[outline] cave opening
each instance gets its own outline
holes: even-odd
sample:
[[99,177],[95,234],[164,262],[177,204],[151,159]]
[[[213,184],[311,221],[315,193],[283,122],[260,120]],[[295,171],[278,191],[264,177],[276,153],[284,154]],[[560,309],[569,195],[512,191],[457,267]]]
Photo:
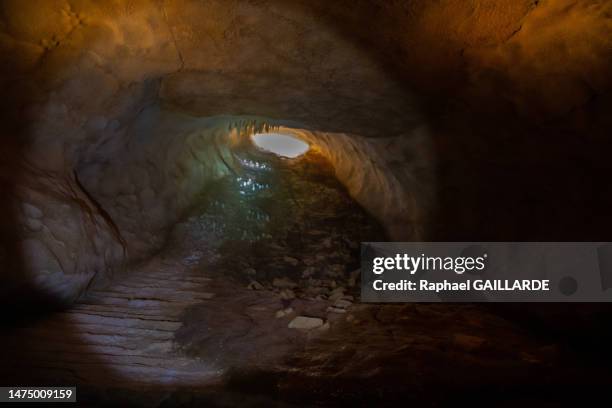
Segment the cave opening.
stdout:
[[203,272],[234,279],[242,286],[265,288],[277,292],[289,288],[296,296],[317,298],[336,288],[356,297],[358,290],[354,272],[359,266],[360,241],[384,241],[387,236],[383,226],[352,197],[346,187],[338,180],[333,164],[315,148],[294,137],[277,133],[255,133],[233,148],[231,154],[236,165],[232,172],[211,183],[194,199],[194,203],[172,229],[163,254],[167,262],[172,258],[197,267]]
[[308,144],[289,135],[274,133],[258,133],[251,136],[254,144],[261,149],[278,155],[282,157],[291,158],[295,158],[304,154],[309,148]]

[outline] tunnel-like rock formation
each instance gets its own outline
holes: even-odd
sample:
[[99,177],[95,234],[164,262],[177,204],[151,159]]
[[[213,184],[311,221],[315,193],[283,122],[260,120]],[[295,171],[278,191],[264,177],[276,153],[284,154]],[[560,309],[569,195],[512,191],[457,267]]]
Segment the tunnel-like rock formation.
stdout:
[[[367,209],[385,223],[392,237],[414,239],[422,234],[424,217],[435,183],[430,167],[434,159],[426,123],[414,98],[363,49],[330,28],[303,5],[284,6],[273,2],[265,5],[187,2],[110,4],[81,4],[66,2],[35,2],[28,4],[7,2],[3,7],[6,19],[4,43],[12,58],[5,84],[16,99],[11,101],[12,112],[22,121],[12,169],[19,182],[12,187],[24,210],[14,212],[28,228],[18,234],[21,257],[38,261],[26,270],[49,291],[73,299],[85,289],[94,275],[106,275],[127,261],[141,259],[163,245],[165,229],[172,225],[206,183],[232,171],[231,142],[233,132],[242,136],[264,127],[282,126],[320,148],[337,169],[338,177]],[[64,201],[49,201],[35,186],[47,180],[51,194],[64,195]],[[80,248],[92,239],[90,250]],[[58,215],[56,207],[67,209]],[[74,280],[70,284],[61,275]]]
[[333,167],[336,178],[364,211],[381,225],[388,240],[474,241],[481,240],[571,241],[604,239],[612,226],[609,211],[612,193],[606,179],[610,169],[612,2],[603,0],[481,0],[468,1],[300,0],[229,1],[225,0],[98,1],[82,0],[0,1],[1,148],[0,181],[2,196],[0,294],[6,304],[37,307],[37,301],[68,306],[95,286],[104,287],[119,273],[128,277],[133,266],[157,255],[168,242],[172,229],[217,181],[242,175],[238,152],[255,132],[276,131],[304,140]]
[[[439,200],[447,207],[455,189],[472,188],[455,179],[453,164],[470,179],[477,167],[459,161],[491,161],[507,166],[520,155],[520,160],[549,168],[573,153],[577,160],[604,160],[587,145],[601,142],[609,84],[609,3],[592,1],[521,2],[358,2],[354,4],[317,2],[136,2],[4,1],[2,46],[7,62],[3,68],[5,143],[4,183],[17,199],[9,209],[25,228],[9,239],[24,259],[36,259],[36,266],[16,259],[27,270],[47,271],[40,279],[50,283],[63,274],[72,276],[73,284],[59,281],[57,290],[72,298],[81,293],[93,275],[107,273],[126,260],[143,256],[163,244],[163,232],[207,181],[228,171],[219,160],[229,154],[222,138],[233,129],[243,133],[262,126],[286,126],[317,146],[333,161],[339,176],[359,202],[386,225],[392,237],[406,239],[433,237],[440,226],[426,225]],[[529,157],[543,138],[550,138],[550,158]],[[456,221],[464,228],[474,214],[459,213]],[[438,158],[447,155],[453,145],[466,156]],[[485,132],[499,133],[482,142],[480,136]],[[581,133],[588,138],[576,149]]]

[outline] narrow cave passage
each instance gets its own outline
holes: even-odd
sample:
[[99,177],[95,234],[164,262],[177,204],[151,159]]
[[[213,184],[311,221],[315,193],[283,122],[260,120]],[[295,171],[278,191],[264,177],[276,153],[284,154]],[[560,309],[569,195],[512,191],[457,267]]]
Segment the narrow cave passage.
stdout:
[[[159,255],[162,264],[192,276],[210,279],[204,290],[208,301],[188,307],[175,339],[184,352],[222,368],[247,369],[270,367],[286,360],[288,355],[302,348],[308,337],[293,328],[314,329],[311,335],[324,334],[331,323],[343,317],[359,294],[358,281],[360,242],[385,240],[386,235],[381,225],[351,198],[343,185],[337,180],[331,163],[315,150],[311,150],[297,158],[289,159],[256,149],[251,143],[244,143],[235,150],[239,166],[236,172],[219,180],[194,200],[195,204],[173,229],[166,247]],[[159,261],[154,260],[148,262],[142,273]]]
[[215,182],[196,198],[186,217],[174,227],[163,256],[181,258],[188,264],[198,264],[223,276],[228,276],[257,285],[264,282],[268,286],[286,280],[285,286],[315,280],[328,287],[346,287],[351,272],[359,267],[359,243],[363,241],[377,241],[386,239],[381,225],[351,198],[345,188],[336,178],[334,169],[329,161],[314,149],[296,158],[289,159],[258,149],[248,141],[235,150],[238,166],[234,172]]

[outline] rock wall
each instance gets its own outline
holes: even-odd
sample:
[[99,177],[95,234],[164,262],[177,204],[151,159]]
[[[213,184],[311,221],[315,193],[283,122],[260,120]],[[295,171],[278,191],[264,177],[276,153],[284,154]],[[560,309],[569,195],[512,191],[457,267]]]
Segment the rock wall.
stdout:
[[[573,207],[589,205],[590,188],[597,187],[586,169],[581,173],[563,171],[563,164],[574,160],[607,170],[606,130],[610,129],[611,2],[594,0],[404,1],[251,1],[199,0],[155,1],[7,0],[1,3],[0,47],[5,63],[0,69],[3,162],[0,177],[7,200],[2,228],[6,282],[12,282],[47,282],[46,288],[68,301],[74,298],[96,277],[151,253],[163,243],[164,232],[208,181],[232,171],[227,141],[237,117],[263,117],[262,123],[281,125],[317,146],[335,165],[338,177],[363,206],[384,222],[395,239],[539,239],[569,230],[562,225],[533,227],[540,219],[567,218]],[[566,207],[557,208],[536,188],[551,181],[560,203],[568,190],[572,196]],[[527,237],[519,233],[515,214],[522,214],[537,234]],[[586,234],[590,222],[584,217],[571,225]],[[592,211],[603,217],[605,204]],[[535,208],[538,219],[526,215]]]
[[414,241],[423,240],[426,236],[426,230],[434,203],[435,177],[434,167],[435,157],[428,131],[425,127],[406,134],[384,138],[368,138],[357,135],[321,132],[287,127],[279,127],[280,132],[290,134],[309,142],[312,148],[321,151],[334,166],[338,179],[346,186],[350,194],[371,214],[384,226],[391,240],[404,241]]
[[21,226],[13,254],[9,255],[7,268],[3,270],[2,283],[3,301],[14,300],[30,296],[42,301],[47,301],[59,305],[69,303],[79,297],[92,282],[94,277],[109,278],[124,259],[126,246],[114,223],[102,209],[81,189],[77,180],[70,176],[56,177],[55,176],[32,176],[29,183],[19,188],[17,194],[21,207],[16,214]]
[[158,106],[151,106],[140,113],[130,129],[130,141],[114,154],[112,161],[100,162],[84,165],[81,172],[84,182],[115,221],[128,245],[130,260],[140,260],[156,251],[164,244],[167,231],[192,204],[195,198],[205,190],[208,183],[221,177],[232,173],[235,166],[234,159],[229,149],[229,118],[199,118],[179,113],[162,111]]

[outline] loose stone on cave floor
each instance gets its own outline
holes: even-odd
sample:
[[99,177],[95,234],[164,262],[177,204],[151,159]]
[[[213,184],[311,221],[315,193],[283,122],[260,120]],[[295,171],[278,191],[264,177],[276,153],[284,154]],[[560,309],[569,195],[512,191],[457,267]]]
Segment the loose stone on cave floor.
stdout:
[[334,303],[334,307],[342,309],[346,309],[350,307],[352,304],[352,302],[344,299],[339,299]]
[[285,317],[292,314],[293,312],[293,308],[289,307],[289,308],[278,310],[275,315],[277,317],[275,318],[280,318]]
[[289,323],[288,327],[293,329],[310,330],[318,328],[324,325],[323,319],[314,317],[301,316],[297,316]]
[[291,300],[296,298],[295,292],[290,289],[282,289],[279,295],[282,300]]
[[291,289],[296,287],[298,283],[296,283],[291,280],[287,278],[283,277],[284,278],[277,278],[273,279],[272,285],[278,288],[284,289],[286,288]]
[[263,290],[264,288],[264,286],[260,283],[256,281],[251,281],[248,286],[248,289],[253,290]]
[[299,260],[293,257],[288,256],[284,256],[283,258],[284,262],[285,262],[293,266],[297,266],[299,264]]
[[327,312],[334,313],[338,313],[343,314],[341,313],[346,313],[346,309],[331,306],[327,308]]

